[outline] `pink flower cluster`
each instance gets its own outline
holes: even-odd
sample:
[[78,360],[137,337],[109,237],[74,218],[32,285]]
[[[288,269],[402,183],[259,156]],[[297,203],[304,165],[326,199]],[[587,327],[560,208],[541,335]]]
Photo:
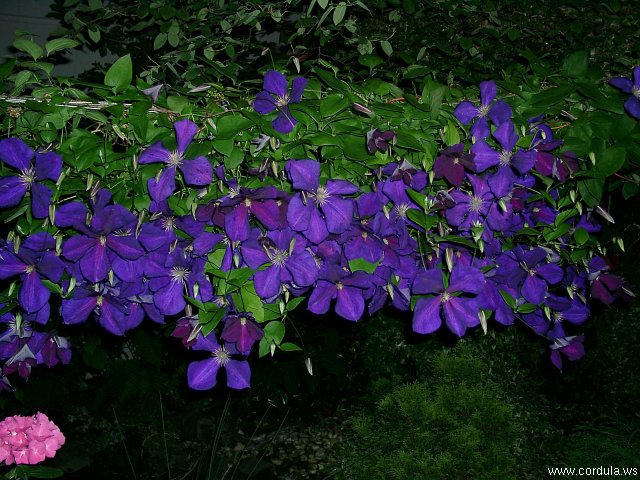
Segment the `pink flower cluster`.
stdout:
[[65,438],[58,427],[43,413],[38,413],[33,416],[10,416],[0,422],[0,462],[5,462],[6,465],[17,464],[36,464],[54,456],[56,452],[65,442]]

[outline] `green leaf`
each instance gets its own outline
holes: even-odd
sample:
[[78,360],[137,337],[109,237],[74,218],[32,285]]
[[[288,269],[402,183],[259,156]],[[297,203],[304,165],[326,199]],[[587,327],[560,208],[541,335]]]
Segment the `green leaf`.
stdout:
[[393,48],[389,41],[383,40],[385,41],[381,41],[381,47],[384,52],[387,56],[391,56],[393,52]]
[[373,54],[363,54],[358,57],[359,63],[371,69],[375,68],[376,66],[380,65],[385,62],[380,56]]
[[348,107],[348,103],[342,94],[335,93],[328,96],[320,101],[320,113],[323,118],[329,117],[334,115],[347,108]]
[[285,342],[278,346],[283,351],[287,352],[298,351],[302,351],[302,348],[301,348],[295,344],[290,342]]
[[539,309],[540,308],[536,305],[529,303],[525,303],[517,307],[516,311],[519,313],[525,314],[532,313]]
[[506,304],[513,309],[516,305],[516,301],[515,298],[505,291],[500,289],[499,292]]
[[345,3],[346,2],[341,2],[340,4],[336,6],[333,12],[333,19],[334,25],[337,25],[341,23],[344,18],[346,11],[347,7]]
[[584,51],[577,51],[568,56],[564,61],[562,67],[561,72],[570,77],[576,78],[580,78],[585,76],[587,72],[588,66],[588,52]]
[[460,136],[458,132],[457,128],[454,122],[449,119],[445,128],[445,142],[447,146],[452,146],[460,143]]
[[235,114],[222,116],[216,123],[216,138],[228,139],[233,137],[238,133],[245,130],[253,124],[253,121],[243,116]]
[[610,176],[617,172],[624,164],[626,159],[626,150],[623,148],[617,148],[613,147],[605,151],[603,155],[597,157],[596,166],[596,170],[606,177]]
[[161,32],[155,37],[153,46],[155,51],[161,48],[166,42],[168,37],[168,33]]
[[416,136],[411,133],[404,131],[398,130],[396,134],[395,144],[401,147],[421,151],[422,147],[419,141]]
[[46,43],[45,48],[48,56],[55,52],[59,51],[73,48],[81,44],[76,40],[68,38],[58,38],[50,41]]
[[353,272],[359,271],[363,271],[370,274],[374,272],[379,264],[379,262],[372,263],[362,258],[357,258],[349,261],[349,269]]
[[330,0],[318,0],[317,2],[318,4],[323,10],[327,8],[329,1]]
[[583,199],[588,207],[594,208],[600,204],[604,188],[604,179],[594,178],[592,179],[586,179],[578,182],[578,189]]
[[39,45],[32,41],[22,38],[18,38],[13,42],[13,46],[17,49],[24,52],[29,54],[35,61],[43,55],[43,49]]
[[95,26],[91,25],[88,29],[88,34],[90,38],[94,43],[98,43],[100,41],[101,37],[101,32],[99,28]]
[[532,97],[531,106],[540,108],[548,107],[560,102],[570,95],[574,91],[574,87],[570,85],[566,85],[548,89],[536,94]]
[[104,84],[112,88],[115,93],[123,91],[132,83],[132,63],[130,55],[129,53],[116,61],[108,70],[104,79]]
[[574,238],[576,242],[578,245],[582,245],[586,243],[589,239],[589,234],[584,228],[580,227],[574,232]]
[[281,343],[284,337],[285,333],[285,325],[280,321],[271,321],[264,326],[264,332],[266,337],[274,342],[274,343],[279,344]]
[[264,322],[264,310],[262,301],[255,291],[255,287],[253,282],[246,282],[238,293],[234,293],[232,297],[238,311],[251,313],[257,322]]

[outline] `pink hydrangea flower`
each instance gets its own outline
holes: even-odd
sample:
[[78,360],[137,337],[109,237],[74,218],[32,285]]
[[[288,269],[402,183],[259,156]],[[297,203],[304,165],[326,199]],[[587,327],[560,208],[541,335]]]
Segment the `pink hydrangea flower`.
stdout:
[[37,464],[48,458],[54,457],[57,451],[65,442],[65,438],[58,427],[44,414],[40,412],[33,416],[10,416],[0,422],[0,461],[7,465],[16,464]]

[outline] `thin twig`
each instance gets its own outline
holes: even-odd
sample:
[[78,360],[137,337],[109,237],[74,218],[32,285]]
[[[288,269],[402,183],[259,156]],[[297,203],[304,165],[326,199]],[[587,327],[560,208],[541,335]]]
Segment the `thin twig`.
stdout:
[[132,471],[134,479],[137,480],[137,476],[127,448],[126,443],[124,439],[124,435],[122,433],[120,426],[114,407],[112,405],[112,409],[120,435],[125,452],[128,461]]
[[162,397],[160,392],[158,392],[159,396],[160,406],[161,420],[163,436],[163,440],[165,453],[165,457],[167,466],[167,471],[169,480],[171,480],[171,472],[167,445],[165,425],[164,418],[163,410]]

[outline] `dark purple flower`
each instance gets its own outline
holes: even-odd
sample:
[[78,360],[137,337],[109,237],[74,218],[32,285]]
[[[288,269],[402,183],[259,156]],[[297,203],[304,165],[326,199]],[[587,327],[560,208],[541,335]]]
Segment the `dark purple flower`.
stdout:
[[180,338],[183,345],[187,348],[191,348],[196,342],[197,337],[200,333],[201,329],[201,325],[197,314],[193,316],[188,316],[180,318],[177,323],[175,328],[170,336],[177,338]]
[[68,364],[71,359],[72,353],[69,342],[66,338],[55,335],[45,334],[41,334],[42,338],[39,342],[38,348],[31,348],[35,352],[37,363],[40,364],[44,364],[50,368],[60,363],[63,364]]
[[376,128],[371,130],[367,132],[366,137],[366,142],[368,151],[372,154],[379,150],[380,151],[387,151],[388,147],[388,142],[392,141],[396,136],[395,132],[390,130],[386,131],[382,131]]
[[562,370],[562,353],[570,361],[575,361],[583,357],[585,352],[583,342],[584,338],[583,334],[578,336],[573,336],[553,339],[553,342],[551,346],[551,360],[554,366],[560,370]]
[[460,187],[465,178],[465,169],[475,171],[475,165],[473,161],[474,155],[473,153],[464,154],[464,144],[459,143],[440,152],[434,163],[433,169],[435,178],[446,178],[450,183],[456,187]]
[[221,334],[221,338],[227,342],[233,343],[240,354],[245,355],[249,354],[253,345],[263,337],[264,333],[263,329],[256,322],[250,313],[241,313],[234,315],[228,315],[225,319],[224,327]]
[[180,170],[184,178],[185,184],[189,186],[204,187],[211,183],[213,176],[213,169],[208,159],[202,155],[192,160],[185,159],[185,153],[198,130],[197,124],[188,119],[183,119],[174,123],[177,146],[173,151],[168,150],[161,142],[157,142],[148,148],[140,155],[139,164],[160,163],[165,163],[168,167],[161,171],[157,177],[149,179],[147,184],[150,196],[154,201],[159,202],[166,199],[174,192],[176,187],[175,182],[176,169]]
[[603,257],[593,257],[589,263],[588,270],[588,278],[591,284],[591,296],[598,299],[608,306],[621,296],[624,283],[621,277],[609,273],[610,268]]
[[40,182],[44,180],[58,181],[62,170],[62,157],[54,152],[35,152],[19,138],[9,138],[0,141],[0,160],[6,164],[20,171],[20,175],[0,178],[0,207],[12,207],[19,204],[29,190],[31,194],[32,215],[36,218],[44,218],[48,216],[51,202],[52,190]]
[[624,104],[626,111],[633,117],[640,120],[640,66],[636,66],[633,70],[632,77],[633,77],[633,81],[625,77],[615,77],[610,80],[610,84],[619,89],[623,92],[631,95]]
[[235,360],[231,356],[238,353],[233,344],[226,344],[220,345],[217,340],[214,332],[211,332],[206,338],[200,334],[192,348],[194,350],[206,351],[211,353],[211,357],[204,360],[195,361],[190,363],[187,370],[188,384],[190,388],[197,390],[207,390],[212,388],[216,385],[218,373],[221,367],[225,368],[227,376],[227,384],[230,388],[239,389],[244,389],[250,387],[250,378],[251,374],[249,365],[246,360]]
[[511,107],[502,99],[498,100],[492,104],[497,94],[497,85],[492,81],[486,81],[479,83],[481,104],[478,108],[469,101],[464,101],[459,104],[454,111],[455,117],[465,126],[475,119],[477,119],[470,129],[470,135],[478,139],[484,139],[489,135],[490,131],[489,125],[487,119],[488,116],[497,127],[510,119],[512,115]]
[[284,134],[291,132],[297,121],[292,115],[288,106],[290,104],[300,102],[302,95],[308,81],[303,77],[296,77],[292,83],[291,91],[288,93],[288,83],[286,77],[282,74],[274,70],[270,70],[265,74],[263,86],[264,90],[258,93],[253,103],[254,110],[263,115],[271,113],[277,109],[279,113],[277,117],[272,123],[273,128],[277,131]]
[[460,337],[464,335],[467,328],[479,325],[478,306],[475,296],[483,291],[485,282],[484,274],[475,267],[457,265],[452,269],[449,285],[445,288],[441,269],[432,269],[421,272],[415,278],[412,289],[414,294],[436,294],[432,296],[419,298],[415,304],[413,320],[413,330],[418,333],[426,334],[434,332],[440,328],[443,315],[447,325],[451,331]]

